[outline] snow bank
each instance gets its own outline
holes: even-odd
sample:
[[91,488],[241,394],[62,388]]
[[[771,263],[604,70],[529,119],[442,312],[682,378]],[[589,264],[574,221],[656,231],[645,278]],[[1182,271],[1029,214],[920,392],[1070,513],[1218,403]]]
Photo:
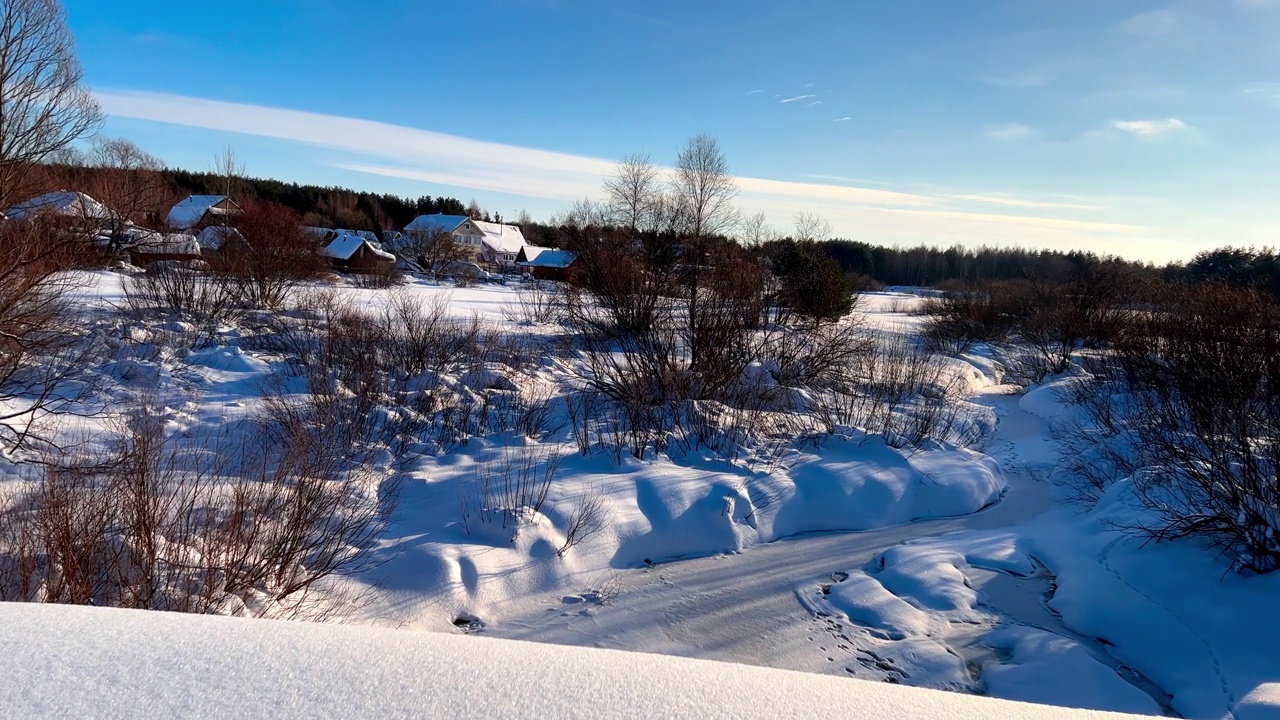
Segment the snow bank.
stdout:
[[428,633],[50,605],[0,604],[0,703],[14,717],[377,717],[487,718],[498,717],[698,717],[709,718],[942,717],[980,720],[1125,716],[1065,710],[920,689],[698,660]]
[[[1116,528],[1142,522],[1143,513],[1128,480],[1112,485],[1092,513],[1082,518],[1063,510],[1027,530],[1033,552],[1057,575],[1057,590],[1049,606],[1074,630],[1085,635],[1107,639],[1112,655],[1148,677],[1171,695],[1174,708],[1187,717],[1222,717],[1261,686],[1280,678],[1280,624],[1274,620],[1275,601],[1280,595],[1280,574],[1250,577],[1225,572],[1226,563],[1194,539],[1152,544]],[[1280,717],[1280,703],[1274,690],[1248,698],[1249,712],[1258,717],[1267,706],[1272,717]]]
[[833,437],[824,441],[819,451],[807,455],[789,471],[793,486],[781,490],[782,506],[773,525],[773,537],[785,537],[807,532],[843,530],[863,530],[928,518],[972,514],[998,499],[1006,486],[999,466],[987,456],[957,448],[907,454],[889,447],[877,436],[860,443]]
[[1071,639],[1056,634],[1022,626],[1004,626],[985,637],[988,645],[1007,654],[1008,663],[990,662],[983,665],[982,677],[991,696],[1050,705],[1092,708],[1102,707],[1143,714],[1156,714],[1159,710],[1150,697],[1137,688],[1121,681],[1113,670],[1098,662],[1082,645]]

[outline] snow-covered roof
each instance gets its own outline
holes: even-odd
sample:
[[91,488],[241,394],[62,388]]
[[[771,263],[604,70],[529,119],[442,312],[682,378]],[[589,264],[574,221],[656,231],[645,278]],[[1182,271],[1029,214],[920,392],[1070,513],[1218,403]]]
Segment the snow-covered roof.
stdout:
[[576,259],[577,253],[565,250],[526,245],[522,251],[525,260],[518,262],[518,265],[525,267],[557,268],[561,269],[569,267]]
[[370,252],[384,259],[392,261],[396,259],[395,255],[384,251],[378,243],[372,242],[361,236],[351,232],[343,232],[333,240],[322,250],[322,254],[335,259],[348,260],[355,255],[361,246],[367,246]]
[[464,223],[471,219],[466,216],[455,215],[431,214],[418,216],[405,227],[406,232],[422,233],[453,232]]
[[304,226],[303,229],[307,234],[322,240],[327,239],[336,235],[337,231],[333,229],[314,226]]
[[[173,206],[166,219],[167,225],[174,229],[187,229],[195,227],[207,213],[214,216],[229,216],[241,213],[240,208],[223,195],[192,195]],[[226,209],[214,207],[226,200],[231,207]]]
[[147,254],[180,255],[199,255],[201,251],[201,246],[194,235],[182,233],[161,233],[143,230],[133,235],[133,243],[130,248],[132,251]]
[[5,214],[12,220],[27,220],[43,214],[49,214],[67,218],[107,221],[112,217],[111,211],[91,197],[83,193],[73,191],[59,190],[34,197],[7,210]]
[[202,251],[208,250],[219,251],[228,240],[237,240],[241,243],[248,244],[244,237],[235,227],[211,226],[201,231],[196,238]]
[[511,225],[481,221],[472,222],[485,233],[483,243],[494,251],[506,253],[518,253],[522,247],[528,245],[519,227]]
[[376,232],[365,230],[340,229],[311,226],[305,226],[303,229],[307,234],[323,242],[328,242],[343,235],[355,235],[365,239],[375,244],[379,242],[380,238]]
[[886,683],[680,657],[354,625],[294,622],[54,604],[4,603],[0,605],[1,689],[5,714],[15,717],[182,717],[289,718],[332,717],[395,718],[641,718],[696,717],[711,720],[750,718],[952,718],[956,720],[1022,720],[1098,718],[1101,714]]

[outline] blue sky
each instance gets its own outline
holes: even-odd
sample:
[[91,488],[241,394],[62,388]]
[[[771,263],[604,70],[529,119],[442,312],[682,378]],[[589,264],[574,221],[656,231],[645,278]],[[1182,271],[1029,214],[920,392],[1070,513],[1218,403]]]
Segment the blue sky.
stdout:
[[205,170],[220,147],[233,145],[251,175],[404,194],[453,195],[513,218],[522,208],[543,219],[598,189],[600,178],[621,155],[642,150],[668,164],[686,139],[702,131],[717,137],[743,190],[737,204],[746,213],[764,211],[773,226],[787,230],[796,211],[822,214],[840,236],[887,244],[993,244],[1092,250],[1160,261],[1189,257],[1205,247],[1277,243],[1280,210],[1280,0],[814,0],[810,2],[519,0],[416,2],[409,0],[171,3],[137,0],[67,0],[67,10],[87,79],[110,116],[105,133],[132,139],[173,166]]

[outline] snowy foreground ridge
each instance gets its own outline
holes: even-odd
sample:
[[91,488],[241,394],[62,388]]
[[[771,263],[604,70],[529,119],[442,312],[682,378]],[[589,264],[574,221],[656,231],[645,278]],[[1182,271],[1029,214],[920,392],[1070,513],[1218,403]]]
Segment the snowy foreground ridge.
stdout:
[[818,718],[835,717],[1000,719],[1126,717],[1122,715],[1060,709],[908,687],[691,659],[420,632],[53,605],[0,604],[0,706],[8,717],[129,717],[558,718],[581,717]]

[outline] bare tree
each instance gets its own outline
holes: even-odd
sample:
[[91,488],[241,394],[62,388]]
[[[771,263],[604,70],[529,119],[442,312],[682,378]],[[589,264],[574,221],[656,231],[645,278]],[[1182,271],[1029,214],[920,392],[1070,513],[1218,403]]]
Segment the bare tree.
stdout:
[[826,219],[816,214],[805,212],[798,212],[795,216],[795,240],[802,241],[822,242],[827,239],[832,233],[831,225]]
[[689,234],[696,239],[725,233],[736,219],[736,212],[732,203],[738,192],[735,181],[729,171],[727,162],[716,140],[709,135],[701,134],[690,139],[678,155],[672,182],[673,199],[684,209]]
[[244,163],[239,159],[232,147],[228,144],[215,157],[211,171],[219,180],[221,194],[229,198],[233,198],[239,194],[241,179],[244,175],[245,169]]
[[604,182],[607,203],[615,222],[633,232],[651,229],[662,192],[659,170],[651,163],[648,153],[638,153],[625,156],[616,166],[613,173]]
[[463,244],[450,231],[438,230],[409,230],[396,248],[401,255],[414,259],[425,272],[437,274],[449,263],[470,260],[474,255],[473,248]]
[[107,223],[111,239],[110,250],[115,253],[122,249],[126,242],[126,231],[131,224],[148,225],[153,218],[149,216],[160,207],[168,197],[168,184],[160,172],[165,168],[162,161],[126,139],[95,138],[92,152],[87,158],[88,164],[98,170],[93,177],[91,195],[102,202],[112,212]]
[[81,84],[82,70],[75,56],[74,38],[66,26],[65,10],[54,0],[5,0],[0,6],[0,207],[7,207],[31,189],[27,185],[33,168],[76,141],[93,133],[103,120],[99,105]]
[[300,282],[318,277],[329,267],[303,226],[301,215],[279,203],[254,203],[247,206],[239,222],[239,230],[248,246],[239,248],[229,235],[224,240],[221,250],[223,265],[237,284],[241,301],[257,307],[280,308],[293,290]]
[[582,230],[589,228],[601,228],[609,225],[610,208],[606,205],[589,198],[585,198],[574,202],[562,215],[556,216],[551,219],[551,225],[569,229]]
[[744,216],[740,219],[739,236],[739,241],[749,247],[762,245],[771,241],[778,239],[779,235],[777,231],[768,225],[767,217],[764,212],[758,212],[749,216]]

